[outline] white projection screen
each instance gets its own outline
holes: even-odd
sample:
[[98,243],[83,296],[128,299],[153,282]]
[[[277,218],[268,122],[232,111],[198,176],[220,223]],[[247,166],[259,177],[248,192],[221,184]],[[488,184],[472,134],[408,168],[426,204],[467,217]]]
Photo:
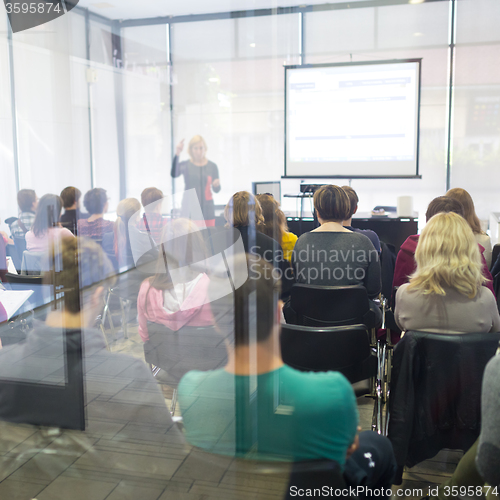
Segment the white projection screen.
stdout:
[[285,68],[285,177],[360,178],[419,177],[418,170],[420,89],[420,71],[421,59],[371,62],[291,66]]

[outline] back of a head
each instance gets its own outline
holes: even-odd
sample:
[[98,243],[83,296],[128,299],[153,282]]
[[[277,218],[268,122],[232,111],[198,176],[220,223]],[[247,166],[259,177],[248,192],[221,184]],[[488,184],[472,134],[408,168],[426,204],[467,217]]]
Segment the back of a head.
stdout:
[[464,217],[464,208],[462,204],[457,200],[448,196],[441,196],[432,200],[429,204],[426,213],[426,223],[435,215],[439,213],[447,213],[452,212]]
[[[217,325],[222,334],[226,337],[234,334],[234,342],[236,347],[245,346],[258,342],[264,342],[269,339],[277,322],[277,308],[280,292],[280,282],[278,274],[271,264],[258,256],[246,254],[239,254],[235,256],[229,266],[236,268],[247,265],[248,273],[248,278],[243,285],[217,301],[217,306],[214,310]],[[227,270],[223,268],[211,275],[211,281],[209,289],[209,293],[214,296],[221,296],[218,287],[227,288]]]
[[64,302],[66,310],[74,315],[81,311],[81,294],[88,296],[93,287],[99,285],[106,288],[112,286],[115,280],[113,267],[109,260],[104,253],[100,245],[89,239],[83,238],[64,238],[55,247],[55,261],[57,263],[56,286],[62,286],[67,290],[64,294]]
[[349,198],[345,191],[341,187],[334,185],[326,185],[319,188],[314,195],[314,207],[318,215],[322,220],[327,221],[341,222],[350,218],[351,204]]
[[424,228],[420,236],[415,255],[417,266],[416,272],[411,276],[409,288],[415,288],[420,290],[425,294],[445,295],[444,287],[451,288],[470,298],[474,297],[484,281],[481,259],[478,246],[471,229],[463,217],[453,212],[439,213],[432,217]]
[[99,188],[95,188],[90,190],[85,194],[84,199],[84,206],[88,213],[92,215],[97,214],[103,213],[105,206],[107,202],[107,193],[105,189]]
[[22,213],[23,212],[28,212],[32,210],[33,205],[36,201],[36,194],[34,190],[28,189],[23,189],[18,192],[17,197],[18,205]]
[[480,221],[476,214],[473,200],[469,193],[465,189],[459,188],[454,188],[449,190],[445,195],[458,201],[462,204],[464,211],[464,218],[469,224],[472,230],[476,234],[482,234],[483,232],[481,226]]
[[67,209],[73,206],[77,202],[78,202],[81,197],[81,191],[75,187],[69,186],[62,190],[60,196],[62,200],[64,209]]
[[41,237],[47,232],[49,228],[54,227],[57,223],[61,214],[62,204],[62,200],[58,195],[52,194],[46,194],[40,199],[38,204],[34,222],[32,228],[32,230],[36,237]]
[[224,216],[229,225],[236,227],[243,227],[252,225],[254,221],[252,219],[254,218],[256,226],[264,223],[264,219],[261,206],[258,200],[250,193],[246,191],[241,191],[234,194],[229,201],[224,210]]
[[286,217],[280,207],[280,205],[271,194],[260,194],[255,197],[261,205],[264,222],[259,229],[264,233],[272,238],[281,243],[283,235],[288,229],[286,221]]
[[348,197],[350,202],[350,213],[346,220],[352,217],[354,213],[355,213],[358,206],[359,199],[356,192],[355,191],[352,187],[348,186],[342,186],[343,191],[344,190]]
[[141,205],[137,199],[133,198],[127,198],[120,201],[118,205],[116,210],[117,216],[128,223],[128,220],[135,214],[140,211]]
[[154,187],[150,187],[144,189],[141,194],[141,202],[143,207],[147,210],[149,205],[156,203],[162,200],[164,196],[162,191],[159,189]]

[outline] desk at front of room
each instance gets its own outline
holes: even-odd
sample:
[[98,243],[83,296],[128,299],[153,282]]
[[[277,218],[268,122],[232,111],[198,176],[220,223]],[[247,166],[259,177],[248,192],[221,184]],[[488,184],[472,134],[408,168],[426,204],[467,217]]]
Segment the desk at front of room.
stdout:
[[[354,215],[352,222],[352,226],[360,229],[370,229],[376,232],[382,242],[394,245],[396,252],[398,252],[401,245],[410,235],[418,234],[418,217],[400,217],[393,213],[382,216],[372,216],[370,212],[362,213],[361,212]],[[287,223],[290,231],[298,236],[314,229],[319,225],[313,217],[301,217],[292,213],[287,213]]]

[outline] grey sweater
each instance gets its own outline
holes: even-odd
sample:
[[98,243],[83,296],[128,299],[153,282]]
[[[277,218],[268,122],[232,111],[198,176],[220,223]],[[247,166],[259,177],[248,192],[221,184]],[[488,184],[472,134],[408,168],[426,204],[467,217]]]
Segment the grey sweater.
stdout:
[[500,487],[500,354],[489,361],[486,367],[483,380],[482,395],[482,423],[477,456],[476,463],[478,470],[484,479],[489,485]]
[[381,291],[381,271],[378,253],[369,239],[364,235],[353,232],[328,232],[311,232],[303,234],[298,240],[295,246],[292,258],[292,262],[295,272],[296,282],[322,286],[338,286],[361,285],[365,287],[370,298],[375,298]]

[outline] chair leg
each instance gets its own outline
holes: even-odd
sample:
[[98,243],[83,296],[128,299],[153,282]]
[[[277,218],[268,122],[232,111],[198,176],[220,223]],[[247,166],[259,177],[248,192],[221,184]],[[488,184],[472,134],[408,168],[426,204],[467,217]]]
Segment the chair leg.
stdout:
[[112,318],[112,315],[110,311],[109,304],[111,296],[111,291],[109,290],[106,298],[102,316],[102,324],[104,328],[105,326],[106,318],[108,318],[110,327],[112,334],[114,340],[116,341],[116,332]]
[[127,328],[128,320],[128,313],[130,309],[130,301],[126,299],[124,299],[120,297],[120,303],[122,314],[122,325],[124,337],[126,339],[128,339],[128,332]]
[[174,416],[175,411],[176,407],[177,399],[177,391],[176,387],[173,391],[172,399],[170,409],[171,416]]

